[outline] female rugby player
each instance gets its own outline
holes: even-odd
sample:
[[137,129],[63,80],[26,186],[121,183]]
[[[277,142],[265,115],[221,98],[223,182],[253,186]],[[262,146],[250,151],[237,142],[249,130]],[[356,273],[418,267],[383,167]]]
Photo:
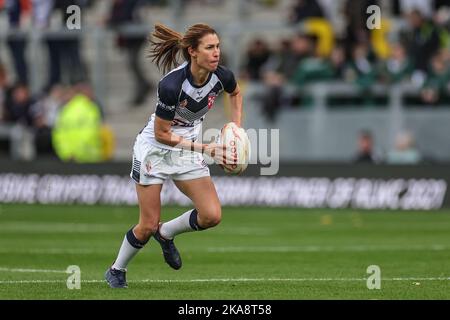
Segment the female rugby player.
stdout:
[[[157,24],[150,40],[150,56],[157,66],[165,72],[175,67],[161,79],[158,86],[156,111],[151,116],[145,128],[138,134],[134,144],[132,168],[130,175],[135,182],[140,211],[139,222],[127,232],[116,259],[105,275],[107,283],[113,288],[127,288],[126,273],[128,263],[149,240],[151,236],[160,244],[166,263],[175,270],[181,268],[182,262],[180,255],[174,243],[174,237],[179,234],[192,231],[199,231],[216,226],[221,220],[221,206],[207,165],[203,158],[203,152],[219,163],[231,163],[237,159],[231,159],[225,147],[214,143],[204,144],[197,142],[206,113],[213,107],[216,98],[223,90],[229,94],[232,108],[232,121],[241,126],[242,96],[232,72],[219,64],[220,54],[220,42],[216,31],[206,24],[196,24],[190,27],[183,36],[161,24]],[[165,179],[172,179],[179,190],[192,200],[194,208],[167,222],[160,223],[161,207],[160,193]],[[185,61],[179,66],[177,59],[180,52]]]

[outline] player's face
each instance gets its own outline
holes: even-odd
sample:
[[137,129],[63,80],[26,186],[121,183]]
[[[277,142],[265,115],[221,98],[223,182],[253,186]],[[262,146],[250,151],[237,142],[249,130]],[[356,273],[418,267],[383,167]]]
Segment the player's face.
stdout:
[[219,44],[220,44],[218,36],[215,34],[207,34],[200,39],[199,44],[196,50],[195,50],[193,58],[200,67],[209,71],[212,72],[216,70],[218,66],[220,57],[220,48]]

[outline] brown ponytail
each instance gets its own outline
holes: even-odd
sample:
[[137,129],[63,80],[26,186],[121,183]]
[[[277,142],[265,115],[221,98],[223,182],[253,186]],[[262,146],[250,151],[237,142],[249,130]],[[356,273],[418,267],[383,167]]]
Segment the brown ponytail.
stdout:
[[161,24],[156,24],[155,29],[152,33],[149,39],[150,44],[151,44],[149,56],[159,69],[162,69],[164,73],[165,73],[173,67],[178,65],[177,56],[180,49],[180,43],[182,39],[182,35],[179,33]]
[[196,50],[202,37],[208,34],[217,34],[216,31],[206,24],[196,24],[188,28],[184,36],[181,34],[159,23],[155,25],[155,29],[152,33],[149,39],[150,45],[149,56],[156,65],[160,69],[165,73],[174,67],[179,66],[178,57],[179,50],[182,50],[183,58],[187,61],[191,60],[188,52],[188,48],[191,47]]

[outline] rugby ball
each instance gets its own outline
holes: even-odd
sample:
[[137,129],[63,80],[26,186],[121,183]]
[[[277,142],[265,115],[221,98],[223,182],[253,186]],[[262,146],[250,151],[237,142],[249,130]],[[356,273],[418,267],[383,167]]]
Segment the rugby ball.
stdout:
[[244,129],[239,127],[233,122],[228,122],[230,123],[225,124],[221,130],[218,139],[218,143],[223,144],[227,147],[228,152],[231,152],[231,158],[236,159],[236,162],[229,163],[219,164],[226,173],[233,174],[237,175],[240,174],[247,168],[250,156],[250,144],[248,136]]

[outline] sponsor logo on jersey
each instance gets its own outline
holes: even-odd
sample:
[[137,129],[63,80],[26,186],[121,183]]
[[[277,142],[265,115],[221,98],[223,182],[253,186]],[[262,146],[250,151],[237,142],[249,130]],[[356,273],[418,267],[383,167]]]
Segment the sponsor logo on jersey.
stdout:
[[161,108],[171,112],[175,110],[175,106],[169,106],[164,103],[158,98],[158,99],[157,103],[160,108],[161,106]]
[[195,125],[195,121],[190,122],[184,121],[180,119],[173,119],[172,122],[172,126],[189,127],[194,127]]

